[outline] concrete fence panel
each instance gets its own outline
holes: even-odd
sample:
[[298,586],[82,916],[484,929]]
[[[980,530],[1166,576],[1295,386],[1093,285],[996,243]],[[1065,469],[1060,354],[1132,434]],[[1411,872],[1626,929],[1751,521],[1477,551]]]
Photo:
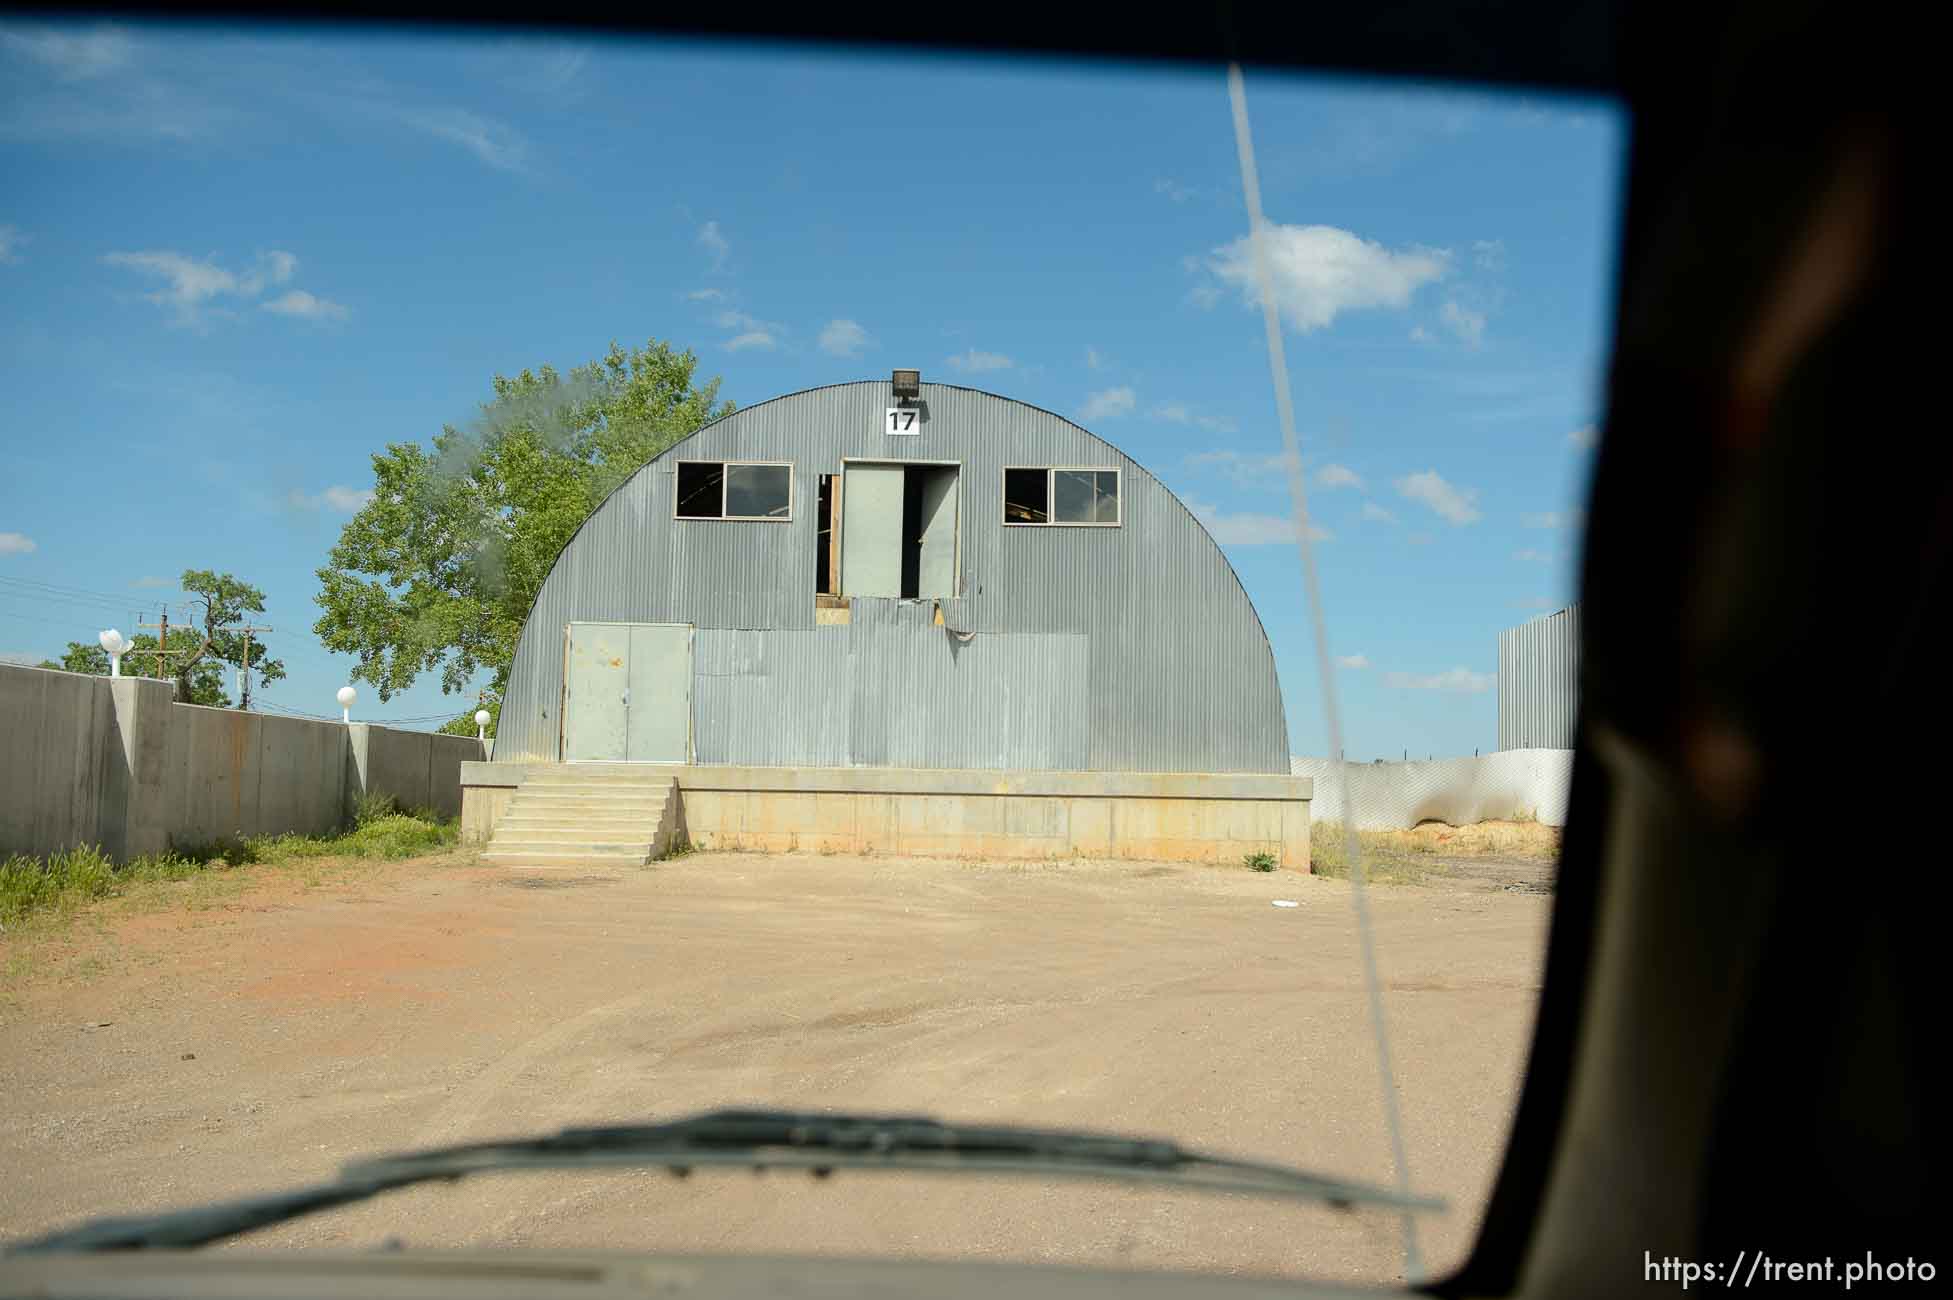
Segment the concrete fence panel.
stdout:
[[261,715],[243,712],[174,704],[169,707],[168,830],[171,843],[178,846],[203,844],[245,832],[258,824],[258,800]]
[[312,835],[331,833],[345,823],[347,729],[343,724],[269,715],[260,717],[258,762],[258,808],[256,822],[245,829],[248,834],[277,834],[289,832]]
[[429,794],[425,805],[444,818],[459,818],[461,810],[461,772],[463,763],[487,760],[487,748],[474,737],[437,734],[426,735],[429,742]]
[[0,664],[0,782],[0,852],[35,852],[40,844],[94,843],[100,839],[99,804],[111,750],[108,740],[114,710],[107,679]]

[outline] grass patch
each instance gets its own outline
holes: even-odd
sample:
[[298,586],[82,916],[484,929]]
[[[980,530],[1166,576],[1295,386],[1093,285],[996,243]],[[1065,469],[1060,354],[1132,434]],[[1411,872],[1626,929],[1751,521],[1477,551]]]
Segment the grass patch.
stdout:
[[[1408,830],[1356,832],[1368,880],[1379,883],[1418,883],[1434,874],[1447,874],[1449,868],[1435,859],[1489,857],[1551,863],[1558,858],[1560,831],[1527,817],[1508,821],[1491,821],[1458,827],[1432,821]],[[1349,877],[1345,829],[1338,823],[1324,821],[1311,826],[1311,860],[1314,873],[1334,878]]]
[[1243,860],[1243,865],[1249,870],[1259,872],[1273,872],[1276,868],[1276,860],[1274,854],[1264,851],[1258,851],[1246,855]]
[[[1420,884],[1433,874],[1444,874],[1444,867],[1424,856],[1430,851],[1391,841],[1392,832],[1358,832],[1357,836],[1366,882],[1376,884]],[[1323,821],[1311,826],[1310,839],[1311,868],[1314,874],[1333,879],[1349,879],[1351,872],[1345,831],[1340,824]]]
[[[116,865],[93,846],[83,846],[42,858],[14,854],[0,862],[0,926],[10,930],[31,918],[65,918],[99,899],[123,896],[143,886],[193,880],[202,885],[209,873],[248,864],[286,864],[326,858],[398,860],[436,851],[456,843],[459,823],[388,810],[375,813],[342,834],[318,837],[294,835],[220,839],[206,844],[180,846],[164,854]],[[320,883],[311,872],[307,882]]]

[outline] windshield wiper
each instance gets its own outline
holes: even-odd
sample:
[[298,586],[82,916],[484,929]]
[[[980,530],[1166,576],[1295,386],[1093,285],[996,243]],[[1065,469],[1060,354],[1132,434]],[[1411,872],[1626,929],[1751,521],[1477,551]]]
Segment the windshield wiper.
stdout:
[[1066,1130],[948,1123],[928,1117],[808,1113],[761,1110],[717,1110],[665,1123],[568,1129],[535,1138],[462,1144],[347,1163],[336,1182],[152,1216],[96,1219],[10,1248],[9,1253],[67,1252],[199,1246],[414,1184],[510,1170],[662,1166],[683,1177],[698,1167],[805,1168],[818,1178],[842,1168],[1005,1174],[1161,1183],[1175,1188],[1301,1199],[1348,1210],[1359,1204],[1414,1210],[1439,1210],[1442,1202],[1282,1166],[1200,1154],[1167,1141]]

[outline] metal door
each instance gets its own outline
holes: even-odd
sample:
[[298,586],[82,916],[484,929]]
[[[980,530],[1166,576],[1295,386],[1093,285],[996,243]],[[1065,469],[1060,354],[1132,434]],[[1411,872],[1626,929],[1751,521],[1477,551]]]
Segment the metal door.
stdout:
[[629,627],[628,692],[625,755],[630,761],[684,763],[691,760],[692,627],[680,624],[640,624]]
[[958,512],[958,470],[954,467],[931,467],[922,473],[920,512],[922,531],[919,541],[918,597],[953,597],[956,593],[956,556]]
[[902,589],[902,534],[905,470],[902,464],[850,464],[845,466],[845,508],[842,524],[842,593],[848,596],[873,597],[900,597]]
[[626,758],[631,625],[614,623],[572,623],[568,626],[563,729],[563,760],[568,761],[620,761]]

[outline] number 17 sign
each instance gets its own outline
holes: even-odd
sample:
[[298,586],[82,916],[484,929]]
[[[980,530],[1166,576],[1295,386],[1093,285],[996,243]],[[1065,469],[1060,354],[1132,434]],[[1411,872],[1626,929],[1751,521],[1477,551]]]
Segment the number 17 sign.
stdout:
[[886,407],[884,433],[891,435],[919,435],[919,409],[912,407]]

